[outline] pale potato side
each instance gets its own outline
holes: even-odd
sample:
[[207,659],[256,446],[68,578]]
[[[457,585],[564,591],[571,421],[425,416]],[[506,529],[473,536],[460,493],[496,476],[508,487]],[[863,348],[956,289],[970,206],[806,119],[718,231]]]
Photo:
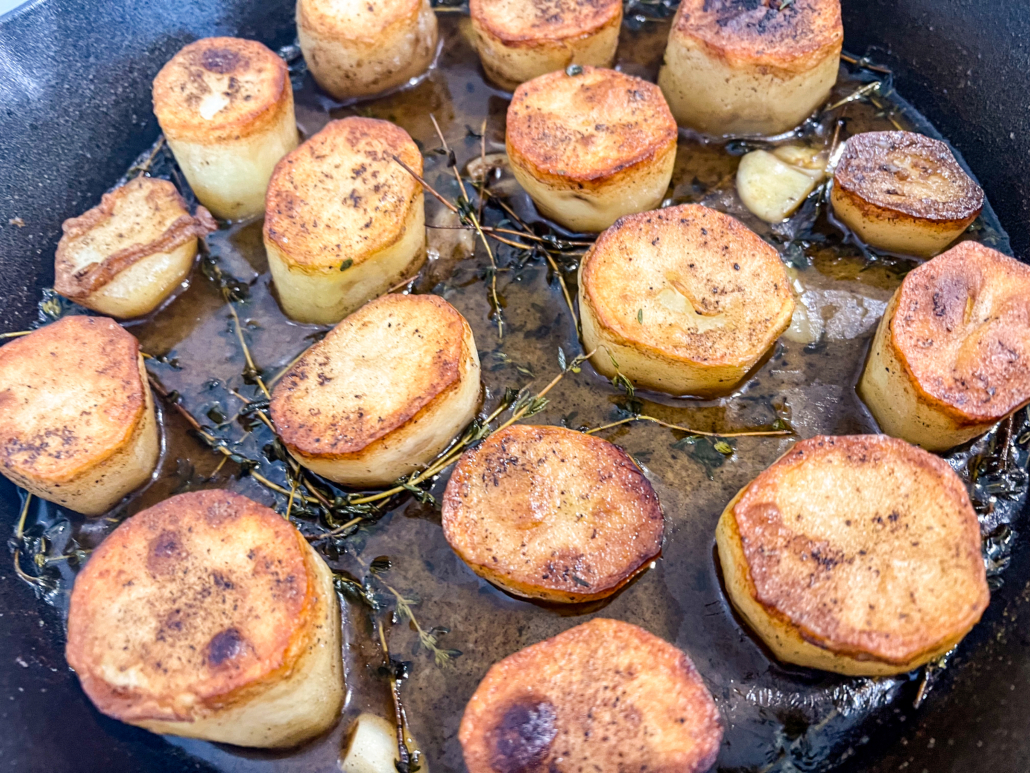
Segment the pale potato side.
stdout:
[[448,543],[477,575],[516,595],[556,602],[582,602],[605,598],[624,586],[660,554],[664,532],[664,517],[656,494],[641,470],[625,452],[604,440],[560,427],[515,425],[497,432],[462,455],[448,483],[443,499],[442,526]]
[[297,321],[332,325],[418,271],[426,259],[424,196],[421,184],[399,164],[396,158],[421,175],[423,159],[417,146],[405,130],[387,121],[355,117],[332,121],[278,163],[268,189],[263,235],[271,272],[280,302],[286,314]]
[[579,306],[585,350],[595,352],[591,361],[600,372],[610,378],[620,373],[636,385],[679,395],[708,395],[729,391],[747,375],[789,325],[795,304],[787,275],[777,252],[734,218],[699,205],[679,205],[623,218],[600,236],[581,263],[579,283]]
[[716,704],[687,654],[638,626],[617,620],[597,618],[508,656],[491,667],[466,706],[458,734],[469,773],[488,773],[524,771],[595,771],[599,773],[621,773],[625,771],[681,771],[685,773],[705,773],[715,763],[723,732]]
[[469,9],[476,47],[485,72],[490,79],[507,90],[514,90],[520,83],[573,64],[610,67],[615,58],[622,18],[622,0],[533,0],[527,3],[520,0],[470,0]]
[[580,74],[570,75],[563,71],[549,73],[518,86],[507,111],[506,146],[512,172],[543,214],[574,231],[602,231],[623,215],[658,207],[667,192],[676,156],[677,126],[657,86],[614,70],[584,66]]
[[725,586],[736,609],[778,658],[789,663],[850,675],[878,676],[905,673],[950,651],[979,620],[989,601],[978,521],[961,480],[945,461],[898,439],[881,435],[817,437],[800,442],[747,486],[728,505],[719,522],[716,537]]
[[67,658],[97,709],[117,719],[158,732],[254,747],[289,747],[321,733],[336,721],[344,696],[339,607],[330,570],[294,527],[272,510],[231,492],[213,490],[177,495],[128,519],[104,540],[76,578],[69,608]]
[[796,0],[788,4],[775,1],[765,3],[736,0],[682,0],[674,20],[658,82],[678,122],[702,132],[717,135],[776,135],[795,128],[826,100],[837,78],[843,36],[840,0]]
[[218,228],[205,207],[197,207],[196,216],[191,216],[184,201],[173,184],[167,181],[140,176],[102,197],[101,203],[81,216],[63,221],[63,234],[56,251],[54,288],[59,293],[83,306],[113,317],[128,318],[144,315],[154,310],[179,287],[190,273],[198,248],[198,240]]
[[111,319],[71,315],[0,347],[0,472],[17,485],[38,496],[87,515],[100,515],[151,478],[159,457],[160,441],[153,401],[137,340]]
[[258,41],[221,37],[201,39],[184,47],[160,70],[153,84],[154,112],[179,165],[200,202],[219,218],[237,220],[257,216],[263,212],[265,192],[275,164],[298,143],[292,88],[286,63]]
[[318,84],[333,97],[340,100],[369,97],[398,88],[421,75],[431,66],[439,48],[437,20],[429,0],[298,0],[296,13],[298,37],[305,61]]
[[270,410],[275,429],[291,454],[306,467],[331,480],[353,486],[386,485],[432,461],[474,417],[481,399],[480,364],[471,328],[458,311],[437,295],[389,295],[371,302],[344,320],[296,362],[274,388]]
[[984,201],[983,191],[962,169],[945,143],[916,133],[893,131],[861,133],[848,139],[834,174],[831,200],[834,214],[864,242],[875,249],[926,258],[939,254],[959,237],[981,212]]
[[935,451],[944,451],[983,434],[998,421],[1030,402],[1030,372],[1025,364],[1030,360],[1030,267],[978,243],[967,240],[910,272],[891,300],[880,323],[858,390],[884,432]]

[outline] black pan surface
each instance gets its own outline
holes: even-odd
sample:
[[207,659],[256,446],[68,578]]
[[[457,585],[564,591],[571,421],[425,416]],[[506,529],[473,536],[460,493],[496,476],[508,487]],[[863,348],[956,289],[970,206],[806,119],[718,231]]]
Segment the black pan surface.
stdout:
[[[42,0],[0,20],[0,291],[6,301],[0,311],[1,330],[21,329],[33,319],[40,289],[52,281],[51,258],[62,220],[88,208],[158,134],[149,106],[149,83],[157,69],[183,44],[197,37],[223,33],[257,38],[275,47],[293,40],[292,7],[289,3],[235,2],[137,2],[120,8],[107,4],[85,8],[65,0]],[[956,145],[976,172],[1020,256],[1030,247],[1027,180],[1030,175],[1030,123],[1025,106],[1030,22],[1017,4],[990,3],[990,7],[951,1],[904,0],[900,2],[845,3],[846,47],[894,67],[899,89]],[[853,770],[1018,771],[1030,769],[1030,745],[1025,734],[1030,711],[1030,593],[1027,544],[1019,539],[1011,564],[984,620],[965,644],[962,662],[949,670],[918,712],[901,706],[848,765]],[[58,617],[14,577],[5,561],[0,574],[0,766],[18,771],[112,771],[205,769],[161,739],[102,717],[90,707],[64,662],[62,626]],[[5,481],[0,489],[0,518],[9,525],[16,519],[17,497]],[[18,216],[25,227],[7,222]]]

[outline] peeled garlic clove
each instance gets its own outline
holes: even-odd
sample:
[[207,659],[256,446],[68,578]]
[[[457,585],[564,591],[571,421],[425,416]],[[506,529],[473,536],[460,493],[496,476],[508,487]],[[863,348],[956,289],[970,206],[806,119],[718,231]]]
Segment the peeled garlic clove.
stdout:
[[818,179],[825,178],[827,162],[827,153],[812,147],[800,145],[780,145],[773,150],[772,154],[786,163],[814,176]]
[[763,150],[756,150],[744,156],[739,163],[736,181],[738,195],[746,207],[756,216],[769,223],[781,222],[794,212],[817,185],[819,179],[812,174],[785,162],[771,153]]
[[396,773],[395,763],[399,758],[396,731],[394,725],[378,715],[368,713],[364,713],[359,716],[350,730],[349,737],[341,767],[343,773]]

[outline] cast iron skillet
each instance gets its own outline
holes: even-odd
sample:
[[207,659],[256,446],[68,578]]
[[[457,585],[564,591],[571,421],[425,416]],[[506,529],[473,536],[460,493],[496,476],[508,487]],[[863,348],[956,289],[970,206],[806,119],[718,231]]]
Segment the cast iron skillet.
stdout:
[[[52,257],[63,220],[86,210],[158,135],[150,104],[150,82],[162,64],[184,44],[201,36],[230,35],[259,39],[274,48],[292,42],[295,33],[291,0],[129,0],[88,4],[71,0],[39,0],[0,18],[0,310],[0,330],[22,329],[34,319],[41,288],[53,284]],[[985,188],[1018,257],[1030,256],[1030,115],[1025,96],[1030,85],[1030,18],[1023,0],[844,0],[845,48],[894,68],[897,88],[959,149]],[[990,773],[1030,770],[1030,540],[1017,537],[1012,562],[983,619],[964,644],[965,659],[953,666],[918,711],[899,707],[897,716],[875,731],[843,770]],[[14,576],[8,556],[0,556],[0,771],[152,771],[208,770],[156,736],[105,718],[92,708],[63,659],[63,627],[55,611],[35,599],[31,589]],[[0,526],[9,534],[18,513],[14,487],[0,478]],[[8,223],[19,216],[25,227]]]

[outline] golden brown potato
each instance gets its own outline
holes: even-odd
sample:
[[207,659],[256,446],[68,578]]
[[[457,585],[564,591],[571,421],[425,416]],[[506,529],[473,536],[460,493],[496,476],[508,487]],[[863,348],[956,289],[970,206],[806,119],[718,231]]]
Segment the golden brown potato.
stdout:
[[978,521],[961,480],[945,461],[898,439],[878,435],[804,439],[736,495],[724,511],[717,529],[718,552],[727,591],[734,606],[779,659],[789,663],[851,675],[887,675],[907,672],[948,652],[975,625],[989,602]]
[[664,531],[664,518],[657,496],[646,478],[624,451],[602,439],[559,427],[515,425],[497,432],[462,455],[448,483],[443,499],[442,524],[447,541],[476,574],[515,595],[557,602],[582,602],[605,598],[622,588],[660,554]]
[[999,420],[1030,402],[1030,267],[978,243],[966,241],[908,273],[889,304],[880,323],[858,390],[884,432],[935,451],[944,451],[981,435]]
[[0,347],[0,471],[17,485],[38,496],[87,515],[100,515],[150,478],[159,458],[160,442],[153,401],[137,340],[111,319],[71,315]]
[[739,0],[682,0],[674,20],[658,82],[678,122],[702,132],[717,135],[776,135],[795,128],[825,101],[836,81],[843,39],[840,0],[797,0],[793,2],[743,2]]
[[848,139],[834,174],[831,198],[834,214],[864,242],[875,249],[926,258],[938,254],[962,234],[981,212],[984,199],[982,190],[962,169],[945,143],[911,132],[864,132]]
[[688,656],[663,640],[634,625],[616,620],[597,618],[515,653],[492,666],[468,703],[458,733],[469,773],[532,771],[619,773],[626,771],[677,771],[703,773],[713,766],[721,743],[722,729],[716,705]]
[[332,481],[354,486],[386,485],[432,461],[474,417],[481,399],[480,366],[472,330],[459,312],[437,295],[391,295],[368,304],[336,326],[323,340],[311,347],[275,386],[271,403],[271,418],[282,441],[299,463]]
[[270,268],[283,310],[296,321],[331,325],[418,271],[426,259],[424,197],[421,184],[393,159],[397,157],[417,173],[422,173],[422,155],[412,139],[403,129],[386,121],[355,117],[332,121],[278,164],[269,185],[263,234]]
[[682,205],[625,217],[599,237],[580,265],[579,304],[585,350],[595,352],[591,362],[603,374],[612,378],[618,371],[636,385],[680,395],[705,395],[726,392],[742,380],[788,326],[795,306],[786,271],[776,251],[734,218],[699,205]]
[[297,28],[300,45],[308,68],[320,86],[336,99],[368,97],[398,88],[421,75],[431,66],[438,48],[437,20],[429,0],[297,0]]
[[339,608],[330,570],[294,527],[272,510],[231,492],[211,490],[177,495],[128,519],[103,541],[76,579],[69,607],[67,657],[88,696],[102,713],[152,731],[254,747],[288,747],[321,733],[336,721],[344,696]]
[[586,2],[571,0],[532,0],[528,3],[517,0],[470,0],[469,9],[477,49],[487,76],[504,89],[514,90],[520,83],[573,64],[610,67],[615,58],[622,18],[622,0],[593,0]]
[[621,216],[650,209],[659,205],[668,189],[676,156],[677,126],[658,88],[644,80],[612,70],[585,66],[580,74],[553,72],[524,83],[516,89],[507,112],[506,147],[513,174],[543,214],[570,229],[580,231],[602,231]]
[[114,317],[127,318],[144,315],[158,307],[189,276],[198,248],[198,240],[218,228],[205,207],[198,207],[195,217],[190,215],[185,202],[171,182],[141,176],[103,196],[100,204],[78,217],[63,221],[63,234],[56,252],[54,290],[83,306]]
[[197,198],[218,217],[236,220],[257,216],[263,212],[265,193],[273,168],[282,157],[296,147],[298,141],[292,90],[287,66],[281,58],[257,41],[218,37],[203,39],[186,46],[161,69],[153,84],[154,110],[166,139]]

